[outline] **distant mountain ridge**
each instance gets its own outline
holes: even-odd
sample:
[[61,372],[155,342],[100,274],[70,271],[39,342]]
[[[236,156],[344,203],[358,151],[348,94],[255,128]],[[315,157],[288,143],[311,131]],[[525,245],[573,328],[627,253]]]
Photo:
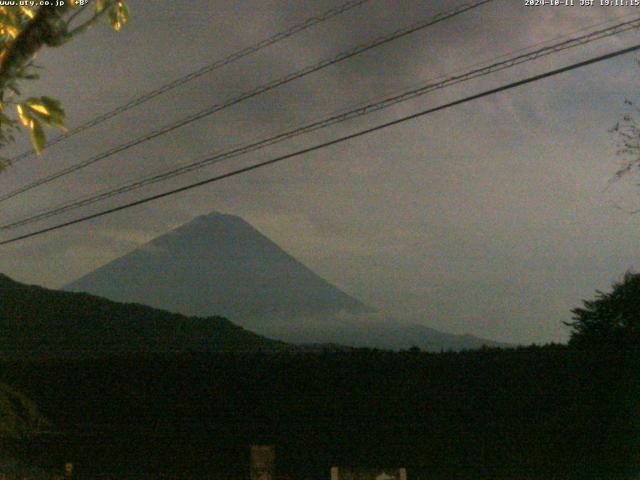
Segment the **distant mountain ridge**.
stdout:
[[269,337],[295,343],[326,343],[377,348],[400,349],[414,345],[430,350],[478,348],[482,346],[507,346],[472,336],[453,335],[437,331],[415,322],[402,322],[392,316],[385,317],[320,277],[238,216],[215,212],[200,217],[161,236],[67,285],[64,290],[90,293],[122,302],[136,302],[169,311],[198,316],[221,315],[250,330]]
[[367,319],[367,315],[357,316],[350,319],[339,318],[331,323],[327,323],[317,326],[312,325],[302,329],[287,331],[281,328],[267,333],[267,335],[287,342],[299,344],[346,345],[356,348],[368,347],[400,351],[416,347],[426,351],[436,352],[443,351],[456,351],[476,349],[483,347],[510,348],[514,345],[481,338],[467,334],[458,334],[446,333],[409,320],[387,315],[376,314],[373,318]]
[[0,273],[0,358],[76,357],[118,355],[137,353],[224,352],[276,351],[287,347],[284,343],[268,339],[248,331],[219,316],[206,318],[188,317],[137,304],[123,304],[84,293],[57,291],[19,283]]

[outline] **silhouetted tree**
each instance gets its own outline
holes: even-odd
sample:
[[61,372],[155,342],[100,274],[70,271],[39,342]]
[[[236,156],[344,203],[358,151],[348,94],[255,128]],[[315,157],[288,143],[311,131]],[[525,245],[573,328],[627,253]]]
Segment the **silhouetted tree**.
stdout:
[[597,290],[595,300],[583,300],[584,307],[573,309],[573,322],[563,322],[572,328],[570,344],[577,346],[602,346],[607,347],[640,346],[640,273],[627,272],[622,281],[614,284],[611,293],[605,293]]

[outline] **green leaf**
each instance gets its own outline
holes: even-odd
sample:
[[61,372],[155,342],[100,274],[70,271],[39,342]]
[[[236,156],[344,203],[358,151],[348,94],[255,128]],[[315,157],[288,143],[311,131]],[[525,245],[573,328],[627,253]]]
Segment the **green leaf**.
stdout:
[[28,104],[31,113],[42,120],[45,124],[53,126],[64,127],[64,123],[65,113],[61,106],[60,102],[52,98],[43,96],[39,98],[30,98],[26,100],[27,106]]
[[108,19],[111,26],[117,31],[121,29],[123,25],[127,25],[129,18],[129,9],[123,1],[116,1],[108,11]]
[[41,103],[48,109],[49,115],[50,124],[60,127],[64,127],[64,121],[66,117],[65,112],[61,104],[58,100],[49,97],[43,96],[40,99]]
[[126,25],[127,24],[129,20],[130,12],[127,6],[124,2],[120,1],[119,3],[118,1],[118,12],[121,22]]
[[35,150],[38,155],[42,152],[46,145],[46,137],[43,129],[41,123],[37,119],[33,119],[31,126],[31,141],[33,145]]
[[49,111],[54,112],[58,112],[64,115],[64,111],[61,104],[58,100],[46,96],[42,96],[39,100],[40,100],[42,104],[46,106]]
[[25,126],[29,126],[32,120],[31,114],[31,110],[27,104],[20,103],[16,107],[19,117],[21,123]]
[[119,18],[117,7],[114,6],[114,7],[109,10],[108,15],[109,22],[112,28],[116,30],[120,30],[121,26],[121,24]]

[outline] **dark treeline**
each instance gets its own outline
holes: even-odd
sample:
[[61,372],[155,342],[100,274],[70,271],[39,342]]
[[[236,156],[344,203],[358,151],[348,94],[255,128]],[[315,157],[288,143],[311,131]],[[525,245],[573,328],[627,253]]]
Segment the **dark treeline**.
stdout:
[[155,352],[160,353],[194,351],[206,352],[237,351],[269,351],[291,348],[284,343],[268,339],[246,330],[222,317],[196,318],[168,312],[137,304],[121,303],[82,293],[58,291],[20,283],[0,274],[0,359],[23,358],[80,358],[125,355],[129,352]]
[[247,477],[247,450],[249,443],[276,443],[279,475],[295,478],[328,478],[330,465],[407,466],[411,478],[541,478],[629,478],[640,471],[640,354],[626,350],[590,351],[554,345],[504,350],[492,349],[455,353],[386,352],[374,350],[319,353],[136,355],[125,358],[3,363],[1,379],[31,397],[54,426],[51,433],[11,445],[18,453],[46,467],[73,460],[80,474],[138,472],[192,475],[202,474],[241,478]]

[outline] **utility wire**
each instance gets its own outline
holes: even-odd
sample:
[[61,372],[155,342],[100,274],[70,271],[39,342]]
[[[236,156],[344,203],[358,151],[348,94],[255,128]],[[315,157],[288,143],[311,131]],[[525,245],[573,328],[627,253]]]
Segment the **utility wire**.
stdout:
[[[47,147],[54,145],[100,124],[148,101],[204,75],[293,36],[309,28],[339,15],[370,1],[371,0],[352,0],[339,5],[316,16],[309,17],[304,21],[259,42],[189,73],[158,88],[145,93],[123,105],[90,120],[49,141]],[[35,152],[31,149],[9,159],[8,163],[15,163],[24,160],[33,156]]]
[[553,54],[640,27],[640,20],[637,16],[634,20],[629,21],[560,42],[486,66],[468,71],[462,74],[450,77],[438,82],[426,84],[399,94],[349,110],[309,124],[245,145],[233,148],[225,152],[217,153],[204,159],[143,178],[119,187],[110,189],[42,211],[0,226],[0,230],[9,230],[55,216],[162,181],[270,146],[288,139],[390,107],[398,103],[407,101],[428,93],[466,81],[500,71]]
[[8,193],[0,196],[0,203],[39,186],[46,184],[87,167],[121,152],[190,124],[222,110],[277,88],[287,83],[304,77],[325,68],[356,56],[377,47],[411,34],[495,0],[478,0],[413,24],[409,26],[379,37],[371,41],[364,43],[330,58],[292,73],[232,98],[224,103],[211,106],[178,121],[160,128],[129,142],[122,144],[81,162],[34,181]]
[[290,153],[203,180],[178,188],[85,216],[26,234],[11,238],[0,242],[0,246],[5,245],[53,231],[140,205],[179,193],[258,169],[350,140],[436,112],[538,81],[580,68],[640,50],[640,44],[629,47],[530,77],[435,107],[431,108],[344,136]]

